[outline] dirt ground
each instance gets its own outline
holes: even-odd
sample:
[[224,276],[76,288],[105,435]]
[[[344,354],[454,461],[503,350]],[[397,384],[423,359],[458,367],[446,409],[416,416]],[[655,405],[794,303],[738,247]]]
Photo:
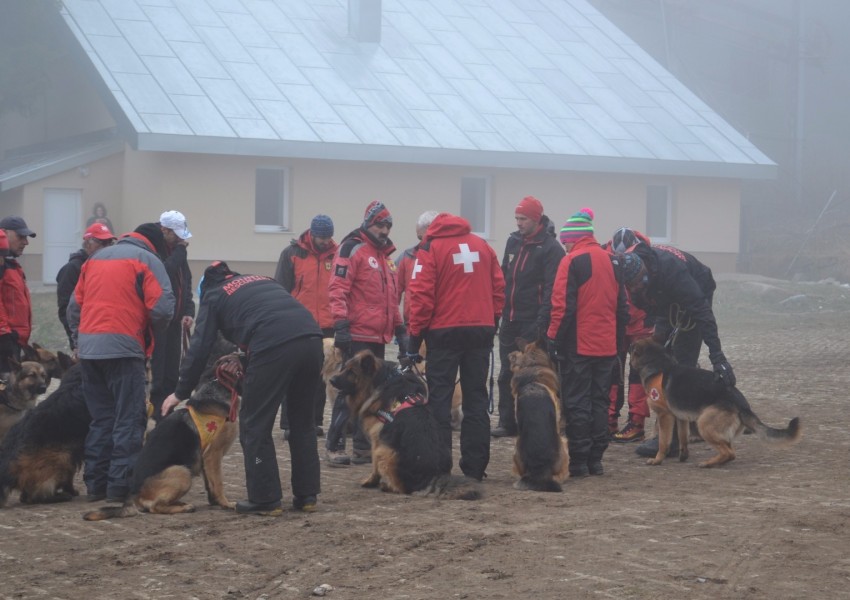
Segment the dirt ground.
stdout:
[[[605,476],[568,481],[561,495],[515,491],[510,470],[513,439],[495,439],[482,501],[469,502],[400,497],[357,486],[369,467],[323,468],[319,511],[309,515],[286,510],[281,518],[244,516],[204,506],[203,485],[197,481],[188,499],[202,508],[192,515],[138,517],[97,523],[83,522],[80,514],[90,507],[82,498],[62,505],[22,506],[14,499],[0,513],[0,598],[306,598],[321,584],[331,585],[330,598],[434,599],[439,598],[735,598],[779,600],[804,597],[830,599],[850,597],[850,498],[848,494],[848,404],[850,337],[850,289],[828,283],[807,285],[737,277],[721,281],[715,303],[724,349],[753,408],[765,422],[784,426],[790,417],[801,416],[804,439],[793,449],[777,450],[749,435],[738,438],[738,460],[717,470],[701,470],[695,466],[711,452],[705,444],[694,445],[688,463],[671,460],[658,467],[645,466],[631,445],[612,445],[605,456]],[[242,456],[237,443],[225,462],[229,498],[244,498]],[[288,481],[288,448],[277,440],[282,479]]]

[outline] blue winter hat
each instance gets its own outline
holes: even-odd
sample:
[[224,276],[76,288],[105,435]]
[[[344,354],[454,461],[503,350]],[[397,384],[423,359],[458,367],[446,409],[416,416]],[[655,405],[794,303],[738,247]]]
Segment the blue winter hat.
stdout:
[[323,214],[319,214],[312,219],[310,227],[310,232],[313,237],[324,238],[331,238],[334,233],[334,225],[331,217]]

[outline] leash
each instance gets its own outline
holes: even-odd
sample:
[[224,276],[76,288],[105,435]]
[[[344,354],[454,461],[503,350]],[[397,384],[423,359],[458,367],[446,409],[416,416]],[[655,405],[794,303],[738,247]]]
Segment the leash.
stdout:
[[182,335],[181,358],[181,362],[186,356],[188,352],[189,346],[190,334],[188,326],[182,326]]
[[689,331],[693,329],[696,324],[690,317],[686,317],[685,311],[681,309],[677,303],[671,303],[669,310],[668,319],[672,329],[664,345],[665,350],[671,350],[680,333],[684,331]]
[[489,389],[489,397],[488,412],[491,416],[493,414],[495,409],[494,402],[494,382],[495,360],[495,356],[493,348],[491,348],[490,357]]
[[230,402],[230,410],[228,420],[232,422],[236,421],[238,416],[239,398],[237,390],[237,385],[243,374],[240,368],[235,374],[225,369],[225,363],[221,362],[215,366],[216,379],[231,393]]

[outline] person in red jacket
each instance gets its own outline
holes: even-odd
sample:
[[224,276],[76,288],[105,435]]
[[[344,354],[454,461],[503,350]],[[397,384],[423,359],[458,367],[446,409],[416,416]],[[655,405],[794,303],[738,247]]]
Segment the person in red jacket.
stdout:
[[551,351],[560,364],[562,387],[562,401],[564,408],[570,460],[569,471],[572,477],[604,474],[602,458],[609,441],[607,422],[612,368],[622,344],[628,313],[624,289],[613,258],[599,244],[594,236],[592,210],[585,208],[571,217],[560,231],[560,239],[567,252],[558,269],[553,290],[551,320],[547,334]]
[[426,211],[419,216],[416,226],[416,235],[419,242],[414,246],[405,250],[396,261],[397,275],[399,290],[399,294],[402,299],[402,314],[405,325],[409,324],[409,295],[405,293],[407,285],[413,275],[413,268],[415,263],[416,255],[419,249],[424,236],[429,226],[433,220],[439,213],[436,211]]
[[[305,231],[296,239],[291,240],[290,245],[281,252],[274,278],[296,299],[307,308],[322,330],[323,337],[332,338],[334,334],[333,321],[330,308],[328,286],[337,245],[333,239],[334,225],[331,217],[321,214],[313,218],[309,229]],[[322,426],[325,404],[325,385],[320,376],[316,383],[316,389],[314,397],[314,418],[317,436],[325,435]],[[280,427],[283,431],[284,440],[288,440],[289,433],[288,412],[286,405],[286,398],[282,398],[281,405]]]
[[[406,334],[399,310],[399,295],[395,264],[390,257],[396,248],[388,236],[392,225],[392,216],[382,202],[374,201],[367,206],[361,226],[343,238],[334,260],[333,271],[329,285],[329,299],[334,325],[334,342],[346,359],[362,349],[369,349],[380,358],[384,359],[385,347],[395,336],[406,343]],[[345,466],[351,463],[366,463],[371,461],[369,441],[355,423],[353,459],[345,454],[344,428],[349,419],[348,410],[344,395],[340,394],[334,404],[326,442],[328,464],[332,466]]]
[[442,440],[451,450],[451,400],[459,370],[464,418],[461,425],[459,467],[466,477],[482,480],[489,462],[490,444],[490,427],[486,383],[495,332],[503,309],[505,284],[498,258],[492,248],[482,239],[471,233],[470,222],[458,216],[442,212],[432,221],[420,246],[407,292],[410,296],[410,311],[408,360],[419,360],[418,353],[423,337],[427,345],[429,400],[439,425]]
[[[653,335],[653,327],[645,311],[634,305],[629,298],[627,288],[626,292],[629,312],[629,320],[626,326],[624,346],[620,349],[617,362],[614,366],[615,371],[610,393],[609,418],[609,430],[615,443],[627,443],[643,441],[645,435],[644,424],[650,413],[645,390],[636,371],[629,368],[628,385],[628,421],[621,431],[618,425],[620,411],[625,403],[625,370],[628,363],[627,349],[636,341]],[[615,231],[610,242],[603,246],[613,255],[623,254],[638,243],[651,244],[650,240],[639,231],[626,227],[621,227]]]
[[67,315],[81,364],[82,387],[91,421],[85,445],[84,479],[90,500],[124,501],[129,491],[130,477],[142,446],[145,425],[145,359],[151,357],[155,332],[162,330],[172,318],[175,302],[167,272],[160,258],[165,242],[159,224],[147,222],[124,236],[115,244],[93,254],[83,265],[78,283],[68,305]]
[[9,216],[0,220],[0,230],[3,230],[7,239],[7,256],[0,267],[0,364],[0,372],[9,372],[8,360],[20,361],[22,347],[28,344],[32,328],[32,311],[30,295],[24,271],[16,259],[20,257],[29,242],[29,238],[37,235],[29,229],[24,219],[18,216]]

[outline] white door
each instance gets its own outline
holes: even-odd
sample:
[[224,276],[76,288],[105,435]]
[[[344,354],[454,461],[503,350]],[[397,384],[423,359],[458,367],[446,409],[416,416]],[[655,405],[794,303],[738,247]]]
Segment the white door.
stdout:
[[82,234],[81,199],[81,191],[70,189],[44,189],[44,231],[38,235],[44,235],[43,283],[49,285],[55,284],[58,271],[68,261],[69,255],[81,247]]

